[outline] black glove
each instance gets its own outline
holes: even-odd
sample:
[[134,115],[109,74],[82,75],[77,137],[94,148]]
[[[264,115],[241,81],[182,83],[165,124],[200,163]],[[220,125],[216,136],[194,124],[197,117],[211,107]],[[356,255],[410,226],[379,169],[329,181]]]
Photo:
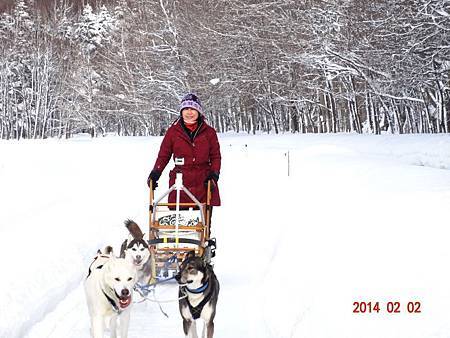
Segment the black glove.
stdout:
[[207,186],[210,179],[214,185],[218,183],[217,182],[219,178],[219,173],[217,172],[211,171],[206,178],[204,182],[205,186]]
[[161,175],[161,172],[154,170],[152,170],[148,177],[147,182],[147,184],[150,188],[150,182],[152,182],[152,186],[153,190],[158,186],[157,180],[158,181]]

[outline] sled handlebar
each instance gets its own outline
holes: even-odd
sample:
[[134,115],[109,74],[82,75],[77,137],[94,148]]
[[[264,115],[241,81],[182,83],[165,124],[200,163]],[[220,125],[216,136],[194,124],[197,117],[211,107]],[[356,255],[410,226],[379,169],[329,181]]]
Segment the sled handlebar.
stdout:
[[[211,203],[212,191],[213,186],[211,182],[214,180],[210,179],[207,184],[207,193],[206,204],[208,207]],[[153,182],[151,179],[149,182],[149,199],[151,207],[153,205],[154,197],[154,191],[156,188],[157,187],[153,188]],[[187,206],[191,206],[189,205],[195,206],[195,203],[180,203],[180,205]]]

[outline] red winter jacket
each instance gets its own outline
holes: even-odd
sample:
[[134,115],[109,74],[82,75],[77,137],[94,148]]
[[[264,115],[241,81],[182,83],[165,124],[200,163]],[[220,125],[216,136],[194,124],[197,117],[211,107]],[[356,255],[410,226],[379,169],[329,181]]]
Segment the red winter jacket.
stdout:
[[[183,185],[202,203],[206,203],[206,189],[204,182],[211,171],[220,173],[221,163],[221,158],[220,147],[217,136],[216,131],[210,126],[200,116],[199,121],[199,126],[192,136],[192,142],[180,118],[172,124],[164,137],[153,169],[162,172],[168,163],[173,154],[173,159],[184,159],[184,165],[175,165],[175,168],[169,172],[169,187],[173,185],[175,181],[176,172],[183,172]],[[211,201],[211,205],[216,206],[220,206],[220,198],[218,186],[216,185],[213,190]],[[176,203],[176,190],[169,194],[169,203]],[[183,192],[181,192],[180,202],[192,202],[188,196]]]

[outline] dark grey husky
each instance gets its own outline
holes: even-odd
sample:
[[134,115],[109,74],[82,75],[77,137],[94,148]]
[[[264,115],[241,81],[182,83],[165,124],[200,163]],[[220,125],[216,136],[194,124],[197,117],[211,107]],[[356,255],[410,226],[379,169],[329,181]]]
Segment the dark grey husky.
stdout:
[[149,248],[147,243],[144,239],[144,234],[139,227],[134,221],[130,220],[126,220],[124,223],[130,234],[130,237],[122,243],[120,257],[125,259],[132,263],[135,267],[137,271],[137,283],[144,285],[148,283],[151,277],[151,266],[150,253]]
[[[183,329],[186,337],[193,338],[197,338],[196,319],[200,318],[204,320],[204,324],[202,337],[212,338],[214,334],[214,320],[219,291],[219,283],[211,265],[205,262],[203,258],[196,256],[194,251],[190,251],[186,256],[181,264],[179,273],[175,277],[180,285],[179,292],[180,301],[179,302],[179,308],[183,321]],[[187,296],[182,298],[185,294]]]

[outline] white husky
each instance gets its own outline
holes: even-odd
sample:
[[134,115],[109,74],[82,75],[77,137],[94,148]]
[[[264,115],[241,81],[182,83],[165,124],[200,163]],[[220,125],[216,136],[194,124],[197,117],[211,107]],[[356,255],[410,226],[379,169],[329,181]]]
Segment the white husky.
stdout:
[[104,253],[99,252],[89,268],[89,272],[84,285],[91,322],[91,337],[96,338],[103,338],[105,328],[109,328],[111,332],[110,337],[115,338],[119,332],[121,338],[127,338],[132,300],[133,288],[136,281],[136,270],[133,265],[124,259],[115,257],[112,252],[112,247],[107,247]]

